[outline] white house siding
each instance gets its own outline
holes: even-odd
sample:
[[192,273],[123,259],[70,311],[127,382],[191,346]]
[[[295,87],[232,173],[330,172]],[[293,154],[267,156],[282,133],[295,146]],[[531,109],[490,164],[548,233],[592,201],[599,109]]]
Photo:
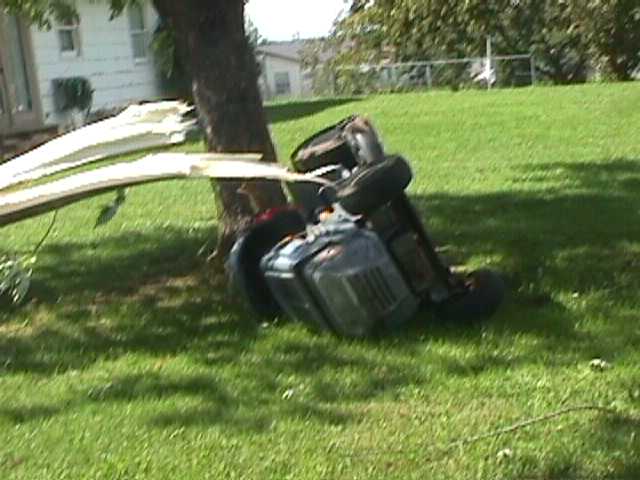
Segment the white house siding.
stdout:
[[[52,80],[58,78],[81,76],[88,78],[94,90],[93,109],[111,108],[145,100],[154,100],[162,96],[153,62],[149,52],[147,60],[134,60],[132,43],[127,12],[111,21],[108,1],[92,2],[85,0],[77,3],[80,20],[79,27],[80,55],[75,57],[66,56],[61,53],[58,34],[55,28],[45,32],[32,27],[32,43],[45,123],[49,125],[64,124],[69,119],[55,111]],[[157,21],[157,15],[151,6],[145,5],[146,27],[152,31]]]
[[[262,68],[263,82],[266,81],[267,85],[265,95],[265,99],[269,99],[287,97],[302,97],[307,93],[303,87],[303,82],[300,62],[270,55],[263,56]],[[291,90],[289,94],[276,96],[275,75],[280,72],[289,72],[289,77]]]

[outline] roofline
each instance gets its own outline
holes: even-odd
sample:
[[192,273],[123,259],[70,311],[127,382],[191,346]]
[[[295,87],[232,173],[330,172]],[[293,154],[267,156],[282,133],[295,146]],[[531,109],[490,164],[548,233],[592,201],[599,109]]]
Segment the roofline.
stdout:
[[292,61],[298,63],[302,63],[302,59],[298,57],[294,57],[278,53],[262,50],[260,47],[256,50],[263,55],[266,56],[270,56],[287,60]]

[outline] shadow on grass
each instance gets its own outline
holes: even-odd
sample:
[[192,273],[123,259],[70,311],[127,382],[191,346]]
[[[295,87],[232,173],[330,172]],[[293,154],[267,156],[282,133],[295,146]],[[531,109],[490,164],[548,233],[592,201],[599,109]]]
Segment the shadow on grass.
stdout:
[[[557,352],[555,357],[546,356],[548,363],[601,357],[613,360],[640,347],[632,317],[640,280],[637,274],[640,268],[640,198],[637,193],[640,186],[640,159],[614,159],[600,162],[575,164],[555,162],[515,169],[514,191],[508,192],[466,195],[441,193],[412,197],[413,202],[447,257],[454,264],[478,267],[489,258],[492,267],[502,271],[509,289],[508,298],[500,313],[491,323],[491,330],[509,335],[515,334],[534,335],[543,340],[544,349],[522,354],[533,359],[541,352]],[[469,358],[464,365],[452,364],[452,371],[470,373],[502,366],[504,359]],[[597,337],[577,327],[587,317],[604,317],[607,324]],[[544,182],[546,188],[524,191],[517,190],[518,181]]]
[[229,297],[229,289],[219,280],[211,279],[204,260],[195,254],[211,232],[201,231],[197,236],[178,229],[159,229],[144,233],[131,232],[103,239],[99,244],[84,244],[79,242],[57,243],[46,246],[36,272],[29,302],[24,308],[0,313],[0,325],[20,321],[27,334],[15,336],[0,332],[0,356],[4,370],[48,375],[52,373],[86,368],[101,358],[116,358],[131,352],[147,352],[162,355],[184,350],[201,339],[222,337],[238,351],[242,350],[241,344],[250,343],[257,327]]
[[65,295],[97,296],[104,295],[143,295],[147,287],[152,294],[154,285],[171,293],[173,283],[171,280],[189,276],[204,282],[203,259],[196,255],[208,237],[215,236],[215,232],[203,228],[194,234],[177,228],[159,228],[145,231],[130,231],[122,234],[110,236],[92,243],[70,241],[46,244],[41,256],[52,259],[37,267],[33,295],[38,301],[46,303],[58,302],[52,295],[64,298]]
[[[621,455],[621,451],[628,450],[631,443],[636,445],[630,449],[637,451],[640,446],[640,439],[636,439],[636,432],[640,431],[640,420],[619,415],[602,415],[595,418],[592,433],[586,440],[581,449],[583,455],[602,467],[606,466],[597,477],[590,473],[584,471],[584,462],[579,458],[561,452],[547,464],[540,465],[539,457],[531,456],[528,463],[535,465],[530,472],[525,471],[519,472],[518,478],[535,478],[571,480],[581,480],[586,478],[598,478],[614,480],[635,480],[640,478],[640,460]],[[597,457],[604,454],[604,458],[598,463]]]
[[20,424],[40,419],[52,417],[64,411],[61,407],[56,407],[44,405],[40,406],[16,407],[0,407],[0,418],[5,418],[16,424]]
[[[339,424],[354,421],[350,411],[337,406],[395,392],[409,385],[429,385],[429,375],[416,368],[413,353],[429,341],[477,345],[488,328],[508,342],[517,334],[537,337],[530,350],[508,354],[480,352],[460,359],[448,358],[435,359],[450,375],[470,376],[539,361],[562,365],[599,356],[611,359],[640,347],[619,315],[612,319],[611,336],[595,338],[575,328],[582,315],[579,308],[569,308],[563,298],[590,293],[606,295],[614,292],[618,301],[636,300],[640,254],[628,246],[640,238],[640,223],[629,219],[640,214],[638,161],[621,159],[599,164],[574,164],[552,163],[526,169],[526,181],[549,181],[550,172],[573,178],[572,187],[531,193],[518,191],[494,194],[432,194],[412,199],[438,239],[446,239],[447,254],[464,264],[489,258],[506,274],[511,296],[495,320],[486,325],[467,327],[439,324],[426,312],[407,331],[391,338],[357,344],[352,350],[342,341],[327,337],[285,335],[257,352],[256,341],[268,334],[244,311],[233,304],[222,281],[213,288],[202,261],[195,254],[211,231],[191,234],[174,228],[116,235],[94,245],[71,241],[49,245],[43,252],[44,261],[38,268],[32,303],[21,314],[29,332],[16,336],[0,332],[0,371],[47,375],[88,368],[96,362],[142,353],[158,358],[186,353],[212,373],[171,380],[159,374],[125,376],[89,387],[83,401],[102,402],[131,401],[138,398],[170,398],[178,395],[199,398],[198,407],[153,416],[150,421],[157,426],[218,424],[261,430],[269,428],[273,418],[284,415],[308,417],[322,423]],[[60,410],[48,406],[5,409],[0,415],[17,422],[54,415]],[[281,402],[289,377],[306,379],[308,395]],[[230,384],[228,369],[234,370],[243,381]],[[12,320],[0,315],[0,326]],[[352,376],[342,382],[343,372],[352,372]],[[246,363],[253,354],[261,357]],[[384,356],[391,349],[395,355]]]
[[[623,449],[632,443],[634,452],[640,451],[640,438],[638,438],[638,432],[640,432],[640,420],[637,418],[630,418],[626,416],[620,415],[601,418],[599,423],[596,427],[597,434],[592,440],[592,445],[594,449],[610,449],[614,451],[617,449]],[[613,480],[634,480],[640,478],[640,458],[636,458],[630,459],[619,456],[612,461],[611,471],[604,477]]]
[[333,99],[323,99],[312,101],[297,101],[268,105],[265,107],[267,116],[269,123],[273,124],[302,118],[314,115],[325,110],[343,105],[360,101],[360,98],[335,98]]

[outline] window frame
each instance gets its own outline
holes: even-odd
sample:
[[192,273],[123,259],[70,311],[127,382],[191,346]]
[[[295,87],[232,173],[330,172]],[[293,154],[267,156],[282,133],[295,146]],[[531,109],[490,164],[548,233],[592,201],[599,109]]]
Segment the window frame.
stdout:
[[[68,21],[56,23],[56,33],[60,55],[64,58],[76,58],[81,56],[82,51],[81,47],[80,28],[80,19],[71,19]],[[61,34],[69,32],[73,48],[72,50],[64,50],[64,46]]]
[[[291,76],[290,72],[285,70],[286,71],[280,71],[274,72],[274,90],[276,96],[289,95],[292,93],[291,82]],[[286,91],[280,91],[279,86],[284,84],[284,82],[279,82],[279,76],[281,80],[285,74],[286,76]]]
[[[146,63],[149,59],[149,36],[150,34],[146,9],[144,3],[129,4],[128,11],[129,33],[133,63]],[[138,39],[142,37],[144,48],[144,56],[136,56],[136,39]],[[140,19],[142,23],[142,28],[138,28],[133,21],[133,13],[134,9],[139,9]]]

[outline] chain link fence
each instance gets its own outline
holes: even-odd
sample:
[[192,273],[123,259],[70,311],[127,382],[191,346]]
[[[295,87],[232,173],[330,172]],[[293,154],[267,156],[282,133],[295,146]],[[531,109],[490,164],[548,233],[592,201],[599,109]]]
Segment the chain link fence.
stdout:
[[328,96],[357,95],[439,89],[469,89],[508,88],[524,86],[532,86],[536,84],[536,73],[533,55],[508,55],[491,57],[490,61],[485,57],[475,57],[456,59],[418,62],[388,63],[373,65],[342,66],[334,69],[326,65],[318,67],[305,73],[306,90],[316,97]]

